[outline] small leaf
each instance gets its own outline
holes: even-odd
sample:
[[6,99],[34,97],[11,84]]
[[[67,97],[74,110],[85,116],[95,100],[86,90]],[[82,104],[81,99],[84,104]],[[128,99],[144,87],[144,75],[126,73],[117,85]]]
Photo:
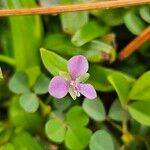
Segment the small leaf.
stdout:
[[138,80],[137,80],[133,86],[133,87],[130,93],[130,99],[133,100],[143,100],[150,101],[150,81],[149,83],[150,77],[150,71],[145,72]]
[[92,21],[90,22],[89,22],[76,32],[73,36],[71,40],[74,45],[78,47],[83,45],[88,42],[98,37],[102,36],[108,31],[108,27],[104,26],[101,26],[97,24],[97,22]]
[[143,21],[136,13],[137,12],[131,11],[130,11],[126,13],[124,20],[125,24],[128,29],[129,30],[131,30],[129,31],[136,35],[140,34],[145,28],[146,27],[144,22]]
[[34,91],[35,93],[40,95],[44,94],[48,92],[48,85],[50,81],[50,79],[49,79],[43,74],[41,74],[37,79],[37,80],[34,86]]
[[62,71],[67,72],[67,61],[65,59],[58,55],[53,52],[47,50],[43,48],[40,49],[42,50],[40,50],[43,63],[46,68],[51,74],[55,76],[55,75],[59,75],[59,72]]
[[62,100],[54,98],[52,102],[55,108],[59,110],[64,111],[70,107],[72,103],[71,98],[70,96],[67,96],[61,99]]
[[69,149],[74,150],[74,149],[81,150],[88,146],[89,141],[92,134],[91,130],[90,130],[87,128],[82,127],[80,128],[68,128],[65,139],[65,144]]
[[142,124],[150,126],[150,101],[138,101],[130,103],[129,108],[129,112],[134,119]]
[[120,100],[115,100],[111,106],[109,111],[108,116],[112,119],[116,121],[122,121],[123,117],[122,119],[123,116],[122,114],[123,114],[122,106],[121,105],[119,101]]
[[28,68],[27,67],[26,72],[27,74],[29,79],[29,83],[31,87],[34,85],[38,77],[41,73],[40,68],[39,66],[36,66]]
[[118,95],[120,102],[121,100],[122,105],[124,105],[128,102],[129,98],[129,93],[132,81],[132,80],[123,74],[121,73],[114,73],[109,76],[108,77],[109,82],[110,82],[115,89]]
[[77,106],[72,107],[67,113],[66,116],[66,120],[69,125],[73,127],[82,126],[86,126],[88,124],[89,120],[88,116],[86,115],[82,108],[83,107]]
[[85,82],[89,79],[90,75],[89,73],[86,73],[77,78],[77,80],[84,83]]
[[37,111],[37,110],[39,106],[38,98],[35,94],[29,93],[25,93],[27,94],[23,94],[20,98],[20,104],[23,109],[28,112],[33,112]]
[[14,146],[15,150],[26,150],[24,149],[29,150],[42,150],[42,148],[40,144],[34,139],[36,138],[34,138],[28,133],[24,131],[22,131],[12,137],[11,141]]
[[99,130],[95,132],[91,138],[90,143],[90,150],[114,150],[114,144],[112,138],[109,133],[104,130]]
[[[63,13],[60,15],[62,28],[64,32],[69,34],[73,34],[84,25],[88,22],[88,12],[73,12],[69,13]],[[68,4],[81,3],[85,1],[83,0],[61,0],[62,4]]]
[[95,100],[90,100],[86,98],[85,98],[82,106],[83,106],[84,111],[88,114],[88,116],[97,121],[104,121],[106,116],[105,111],[105,110],[104,106],[102,102],[99,98],[93,99]]
[[20,71],[20,72],[15,73],[12,77],[9,82],[9,87],[11,91],[17,94],[20,94],[29,92],[28,83],[28,78],[26,73]]
[[60,121],[55,119],[53,119],[49,120],[46,124],[45,129],[46,135],[47,133],[48,138],[54,142],[60,143],[64,141],[65,136],[66,132],[66,128],[64,123]]
[[140,8],[140,14],[143,19],[147,22],[150,23],[150,6],[149,5],[145,6],[147,5],[143,6]]

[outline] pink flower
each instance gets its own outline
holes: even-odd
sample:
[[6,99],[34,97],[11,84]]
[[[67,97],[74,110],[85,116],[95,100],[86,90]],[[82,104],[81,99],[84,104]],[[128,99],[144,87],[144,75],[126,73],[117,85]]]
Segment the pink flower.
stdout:
[[78,55],[73,57],[68,61],[68,65],[67,65],[69,73],[61,73],[60,76],[55,76],[50,82],[48,89],[49,92],[52,96],[57,98],[60,99],[66,96],[68,91],[74,100],[82,94],[83,95],[89,99],[95,99],[97,96],[97,94],[94,88],[91,84],[84,84],[83,81],[90,76],[89,75],[87,72],[89,67],[89,65],[87,60],[84,56],[80,55]]

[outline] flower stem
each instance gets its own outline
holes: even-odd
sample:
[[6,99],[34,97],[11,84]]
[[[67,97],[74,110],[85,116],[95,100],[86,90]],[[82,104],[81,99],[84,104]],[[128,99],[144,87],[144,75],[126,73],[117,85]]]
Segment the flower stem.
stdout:
[[16,66],[14,65],[16,64],[14,59],[7,56],[1,55],[0,56],[0,61],[8,64],[12,66]]
[[0,16],[6,16],[23,15],[34,15],[41,14],[39,15],[46,14],[55,14],[67,12],[84,11],[96,9],[106,9],[117,8],[130,6],[142,4],[150,4],[150,0],[113,0],[111,1],[104,1],[92,3],[73,4],[67,5],[52,6],[48,7],[30,8],[26,8],[12,9],[1,9],[0,12]]

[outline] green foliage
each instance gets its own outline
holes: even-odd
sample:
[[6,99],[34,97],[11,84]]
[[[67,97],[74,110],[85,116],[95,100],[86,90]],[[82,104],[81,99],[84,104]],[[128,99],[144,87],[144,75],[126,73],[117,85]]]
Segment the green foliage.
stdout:
[[80,29],[73,35],[72,40],[71,40],[74,45],[78,47],[79,46],[81,46],[90,41],[98,37],[102,36],[108,31],[108,27],[98,25],[97,22],[92,21],[90,22],[89,22]]
[[98,121],[104,121],[106,116],[105,109],[102,102],[99,98],[97,98],[94,100],[90,100],[86,98],[85,98],[82,106],[83,106],[84,111],[88,114],[88,116],[92,118],[93,120]]
[[41,53],[41,57],[44,65],[49,72],[53,75],[59,75],[59,72],[62,71],[67,71],[67,65],[66,67],[67,62],[66,60],[55,53],[49,51],[42,48],[40,51]]
[[146,72],[137,80],[133,86],[133,87],[130,93],[130,99],[135,100],[145,100],[150,101],[150,82],[148,82],[150,79],[150,71]]
[[109,133],[104,130],[100,130],[96,132],[95,132],[91,138],[90,143],[90,150],[114,150],[114,145],[111,137]]
[[25,93],[29,92],[28,85],[28,79],[27,75],[23,72],[17,72],[17,74],[16,72],[10,80],[9,83],[9,87],[12,92],[19,94]]
[[140,14],[143,19],[144,20],[149,23],[150,23],[150,6],[149,5],[147,6],[142,6],[139,11],[140,11]]
[[20,98],[20,104],[25,111],[30,112],[34,112],[38,109],[39,105],[38,99],[37,96],[32,93],[26,93],[28,94],[23,94]]

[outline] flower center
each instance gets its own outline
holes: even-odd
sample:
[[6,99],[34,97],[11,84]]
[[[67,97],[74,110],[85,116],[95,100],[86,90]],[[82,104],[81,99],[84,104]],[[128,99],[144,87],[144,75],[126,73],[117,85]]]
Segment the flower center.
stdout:
[[78,82],[74,80],[71,80],[70,83],[70,89],[71,87],[73,91],[78,98],[80,95],[80,94],[77,89],[77,84]]

